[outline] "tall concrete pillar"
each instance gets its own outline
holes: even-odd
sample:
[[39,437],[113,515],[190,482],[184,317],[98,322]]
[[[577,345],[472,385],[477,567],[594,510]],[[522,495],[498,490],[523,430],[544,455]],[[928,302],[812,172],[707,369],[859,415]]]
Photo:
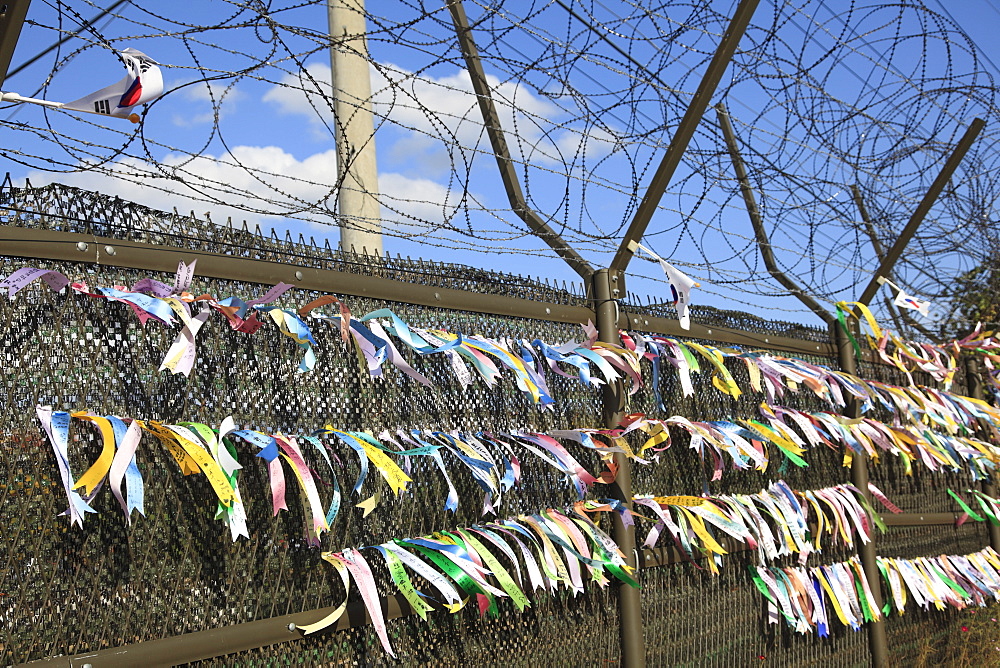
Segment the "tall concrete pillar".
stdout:
[[364,248],[369,255],[382,255],[381,220],[371,96],[371,87],[366,38],[365,0],[328,0],[329,31],[332,39],[331,60],[336,136],[338,155],[338,171],[342,178],[338,201],[338,210],[341,217],[341,249],[348,251],[353,248],[360,253]]

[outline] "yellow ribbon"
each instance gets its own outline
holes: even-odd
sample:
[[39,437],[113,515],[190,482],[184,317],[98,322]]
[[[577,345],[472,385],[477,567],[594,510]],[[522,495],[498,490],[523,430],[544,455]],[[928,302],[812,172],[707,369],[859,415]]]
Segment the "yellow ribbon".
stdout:
[[749,381],[751,386],[758,394],[763,392],[761,383],[762,377],[760,369],[752,359],[748,358],[743,358],[746,364],[749,376]]
[[188,454],[177,442],[173,433],[163,427],[162,424],[156,421],[149,421],[135,420],[143,430],[155,436],[168,450],[175,459],[184,475],[191,475],[197,473],[199,469],[196,463]]
[[[860,320],[858,316],[851,307],[857,307],[860,312],[872,331],[875,340],[881,339],[883,335],[882,331],[870,309],[864,304],[860,302],[850,302],[842,301],[835,304],[847,313]],[[866,335],[872,348],[878,348],[870,335]]]
[[664,443],[670,444],[671,440],[669,432],[662,423],[647,423],[640,428],[651,437],[641,447],[639,453],[641,454],[650,448],[652,448]]
[[114,458],[115,450],[115,439],[113,427],[108,419],[85,411],[72,412],[72,417],[94,423],[99,429],[103,438],[103,448],[98,458],[84,474],[77,481],[73,489],[84,487],[84,493],[89,496],[93,490],[108,473]]
[[814,496],[811,494],[804,497],[809,504],[813,507],[817,520],[817,528],[814,540],[814,551],[819,551],[821,546],[821,541],[824,531],[827,531],[833,535],[833,529],[832,524],[828,522],[825,515]]
[[[371,462],[378,470],[395,494],[399,494],[406,489],[406,484],[413,481],[390,457],[361,438],[357,438],[350,434],[334,428],[328,424],[325,428],[331,432],[342,434],[351,441],[360,445]],[[480,455],[473,455],[478,459]]]
[[706,501],[702,497],[692,496],[668,496],[666,497],[654,497],[654,501],[661,506],[665,505],[678,506],[701,506]]
[[[149,422],[145,424],[139,422],[142,426],[159,438],[168,448],[181,465],[185,475],[201,470],[208,479],[220,502],[228,508],[235,500],[235,493],[227,477],[219,465],[206,449],[171,429],[157,422]],[[152,430],[146,425],[153,425]]]
[[297,629],[307,635],[326,628],[335,623],[345,613],[348,601],[349,575],[345,563],[340,558],[329,552],[324,552],[321,558],[335,567],[340,575],[343,582],[345,591],[342,603],[331,613],[322,619],[312,624],[306,625],[298,625]]
[[[710,535],[705,526],[704,521],[701,517],[687,510],[685,506],[677,506],[678,510],[688,518],[690,525],[696,534],[702,541],[703,547],[708,551],[717,554],[724,555],[729,553]],[[709,558],[710,565],[714,562]]]
[[[503,355],[507,362],[520,372],[517,376],[519,384],[523,383],[524,387],[530,394],[534,403],[538,403],[541,397],[541,390],[531,379],[521,359],[505,350],[498,345],[495,348]],[[463,343],[469,347],[477,350],[485,355],[495,355],[495,352],[481,347],[473,340],[464,339]]]
[[816,567],[813,572],[819,582],[828,595],[828,600],[830,600],[839,619],[844,626],[850,625],[846,616],[842,610],[839,601],[832,588],[828,582],[822,570]]
[[719,390],[737,400],[742,392],[723,362],[724,358],[723,354],[718,349],[693,342],[687,342],[687,346],[693,348],[707,360],[716,370],[716,374],[713,375],[713,385]]

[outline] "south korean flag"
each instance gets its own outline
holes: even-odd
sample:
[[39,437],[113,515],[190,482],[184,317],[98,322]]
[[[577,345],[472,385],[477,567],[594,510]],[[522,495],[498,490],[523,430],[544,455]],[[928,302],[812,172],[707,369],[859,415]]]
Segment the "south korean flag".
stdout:
[[131,112],[135,106],[153,101],[163,94],[163,79],[158,63],[139,51],[131,48],[126,48],[119,55],[129,73],[120,81],[72,102],[62,105],[63,109],[80,111],[128,119],[134,122],[139,122],[139,116]]

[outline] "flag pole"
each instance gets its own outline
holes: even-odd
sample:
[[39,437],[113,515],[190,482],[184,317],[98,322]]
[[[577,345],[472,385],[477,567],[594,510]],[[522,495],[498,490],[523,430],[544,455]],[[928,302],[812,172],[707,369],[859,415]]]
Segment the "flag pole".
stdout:
[[[35,98],[26,97],[14,92],[4,92],[0,94],[0,102],[27,103],[43,106],[55,109],[64,109],[65,103]],[[114,116],[85,109],[77,109],[65,110],[70,111],[88,113],[104,117],[119,118],[126,118],[133,123],[137,123],[141,120],[138,114],[133,113],[126,117]]]

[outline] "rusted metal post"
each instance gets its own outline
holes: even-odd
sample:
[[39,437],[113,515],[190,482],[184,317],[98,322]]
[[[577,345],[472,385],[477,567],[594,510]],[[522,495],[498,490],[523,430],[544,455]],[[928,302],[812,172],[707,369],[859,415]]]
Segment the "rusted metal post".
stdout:
[[16,45],[30,4],[30,0],[9,0],[0,4],[0,87],[4,83]]
[[[980,400],[984,400],[983,384],[979,366],[975,358],[966,358],[965,363],[966,382],[970,397]],[[990,545],[996,550],[1000,551],[1000,527],[992,522],[987,523],[989,533]],[[997,498],[997,488],[994,478],[995,473],[981,483],[981,488],[983,493],[993,498]]]
[[[612,269],[600,269],[593,274],[591,294],[595,302],[596,321],[599,341],[620,345],[618,299],[626,294],[623,275]],[[645,649],[643,635],[640,594],[639,590],[623,583],[618,583],[621,649],[621,665],[630,668],[643,668],[645,664]],[[603,420],[606,427],[613,428],[619,425],[624,414],[624,384],[620,381],[604,385],[603,404]],[[632,511],[631,463],[624,453],[616,453],[614,457],[618,470],[615,482],[610,485],[610,495]],[[614,513],[614,539],[624,555],[629,566],[637,569],[638,563],[634,526],[626,526],[619,515]]]
[[[876,560],[875,540],[873,535],[871,542],[863,543],[859,542],[858,554],[877,608],[881,610],[883,603],[879,573]],[[887,665],[888,654],[884,619],[868,623],[869,649],[873,668],[882,668]],[[857,368],[853,348],[846,331],[836,323],[830,326],[837,345],[839,367],[846,373],[857,375]],[[863,451],[853,456],[851,468],[851,481],[867,498],[871,508],[871,495],[868,488],[869,479],[867,454]],[[850,397],[844,411],[845,417],[852,418],[861,417],[860,407],[856,398]]]

